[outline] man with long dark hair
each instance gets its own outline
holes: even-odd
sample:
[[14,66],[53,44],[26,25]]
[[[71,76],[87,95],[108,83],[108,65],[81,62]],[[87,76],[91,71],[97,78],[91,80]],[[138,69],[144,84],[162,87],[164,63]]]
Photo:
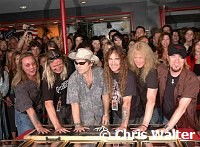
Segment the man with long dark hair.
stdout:
[[128,69],[126,54],[121,47],[117,46],[112,46],[107,52],[105,58],[104,71],[105,81],[107,85],[108,91],[110,97],[111,109],[112,109],[111,114],[112,115],[111,120],[113,124],[120,124],[120,127],[117,129],[127,129],[127,128],[129,121],[129,117],[132,121],[132,119],[136,118],[136,116],[132,117],[130,114],[131,109],[135,107],[131,107],[131,101],[136,102],[134,98],[135,98],[136,94],[136,78],[135,74]]

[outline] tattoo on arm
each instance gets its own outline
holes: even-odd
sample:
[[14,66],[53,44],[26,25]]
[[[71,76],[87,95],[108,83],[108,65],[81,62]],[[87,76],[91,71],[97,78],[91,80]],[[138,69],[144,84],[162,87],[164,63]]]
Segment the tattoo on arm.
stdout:
[[126,107],[122,107],[122,123],[123,123],[127,120],[128,116],[128,108]]

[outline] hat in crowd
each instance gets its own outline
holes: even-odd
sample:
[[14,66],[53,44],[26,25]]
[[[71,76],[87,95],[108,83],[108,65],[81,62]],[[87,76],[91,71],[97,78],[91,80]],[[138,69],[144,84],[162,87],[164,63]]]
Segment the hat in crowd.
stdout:
[[184,60],[187,56],[186,48],[182,45],[180,44],[172,44],[174,45],[170,45],[168,51],[168,55],[170,56],[175,54],[179,54]]
[[99,58],[98,57],[94,55],[92,51],[84,48],[80,48],[76,51],[78,52],[73,52],[68,55],[68,57],[74,60],[83,60],[81,59],[85,60],[94,61],[95,64],[98,64],[99,62]]

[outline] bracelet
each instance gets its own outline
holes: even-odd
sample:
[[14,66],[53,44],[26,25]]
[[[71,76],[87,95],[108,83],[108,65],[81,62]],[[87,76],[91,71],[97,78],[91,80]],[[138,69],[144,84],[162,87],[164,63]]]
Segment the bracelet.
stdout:
[[82,124],[80,123],[74,123],[75,126],[80,126]]
[[145,125],[141,125],[139,126],[143,126],[147,128],[149,128]]
[[171,129],[167,124],[163,127],[167,130],[165,131],[170,131]]

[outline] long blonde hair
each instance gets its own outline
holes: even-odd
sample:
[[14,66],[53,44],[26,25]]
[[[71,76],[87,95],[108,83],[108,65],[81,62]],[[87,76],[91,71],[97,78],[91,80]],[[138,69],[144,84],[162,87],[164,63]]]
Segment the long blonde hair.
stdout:
[[59,50],[53,49],[54,50],[49,50],[47,53],[47,61],[45,63],[45,67],[43,72],[42,79],[47,81],[48,86],[49,90],[51,87],[52,89],[55,83],[56,79],[55,73],[52,70],[50,66],[50,62],[51,64],[54,60],[55,59],[61,59],[63,63],[63,70],[60,75],[61,80],[65,80],[67,77],[67,64],[65,64],[64,59],[64,58]]
[[[152,50],[149,46],[149,45],[143,42],[136,42],[133,47],[130,48],[128,52],[128,58],[130,69],[135,72],[137,73],[135,74],[145,82],[146,77],[151,69],[154,68],[155,70],[157,63],[156,57]],[[142,73],[139,76],[139,72],[140,70],[136,65],[134,61],[134,55],[139,52],[142,55],[144,55],[145,61],[145,63],[143,67]]]
[[36,76],[35,79],[36,77],[36,82],[39,87],[40,83],[40,76],[38,68],[39,69],[38,63],[34,57],[32,53],[28,52],[25,52],[21,54],[20,57],[19,62],[17,67],[17,71],[14,77],[12,82],[12,86],[15,87],[22,81],[24,81],[28,80],[27,74],[25,73],[22,67],[22,61],[25,57],[29,57],[29,56],[33,58],[36,64],[37,70]]

